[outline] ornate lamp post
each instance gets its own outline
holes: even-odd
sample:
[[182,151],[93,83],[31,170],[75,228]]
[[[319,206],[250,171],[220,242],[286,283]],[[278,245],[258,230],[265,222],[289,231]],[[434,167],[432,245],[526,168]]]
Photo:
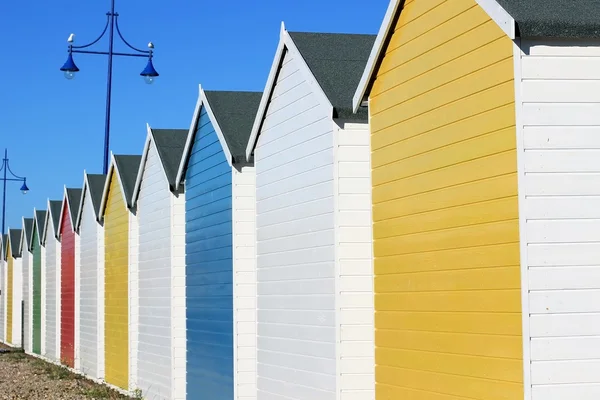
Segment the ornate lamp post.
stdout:
[[[112,81],[112,70],[113,56],[148,57],[147,65],[140,74],[148,84],[152,84],[159,75],[153,65],[152,58],[153,60],[154,45],[150,42],[148,45],[148,50],[144,50],[134,47],[127,42],[121,33],[118,23],[119,14],[115,12],[115,0],[111,0],[111,10],[107,14],[107,21],[103,31],[97,39],[85,45],[77,46],[74,45],[74,34],[71,34],[68,39],[68,58],[60,70],[64,72],[65,78],[69,79],[73,79],[79,70],[73,59],[73,53],[98,54],[108,56],[108,68],[107,87],[104,148],[103,169],[103,173],[107,174],[109,154],[110,126],[111,103]],[[109,46],[108,51],[101,51],[83,50],[95,44],[108,32],[109,38]],[[124,44],[135,52],[132,53],[114,52],[114,36],[115,28],[117,34]]]

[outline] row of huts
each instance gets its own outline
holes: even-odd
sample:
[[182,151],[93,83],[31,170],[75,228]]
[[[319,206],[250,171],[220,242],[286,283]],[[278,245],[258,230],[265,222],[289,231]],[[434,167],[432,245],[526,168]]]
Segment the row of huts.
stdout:
[[65,188],[63,198],[50,201],[2,238],[0,340],[128,391],[139,389],[147,399],[467,400],[590,400],[600,398],[600,89],[600,3],[587,1],[521,0],[392,0],[378,35],[299,33],[283,29],[264,93],[200,90],[190,129],[148,129],[142,155],[112,155],[108,176],[84,173],[82,188]]

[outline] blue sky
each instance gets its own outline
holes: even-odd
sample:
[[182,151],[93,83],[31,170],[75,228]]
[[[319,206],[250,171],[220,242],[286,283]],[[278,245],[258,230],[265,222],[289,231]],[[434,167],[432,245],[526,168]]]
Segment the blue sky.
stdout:
[[[281,21],[292,31],[359,33],[377,33],[389,0],[240,0],[198,1],[116,0],[122,34],[133,45],[143,49],[150,40],[156,45],[154,64],[161,76],[155,84],[146,86],[139,74],[147,62],[142,58],[117,57],[114,62],[111,133],[111,150],[116,154],[141,154],[146,134],[146,122],[156,128],[189,128],[198,92],[198,84],[209,90],[263,90],[278,42]],[[81,71],[73,81],[67,81],[59,70],[67,56],[67,39],[70,33],[76,33],[76,44],[83,45],[95,39],[104,26],[110,0],[67,2],[35,0],[4,3],[0,20],[0,45],[3,55],[0,65],[0,151],[8,148],[11,169],[17,174],[26,176],[31,191],[23,197],[16,182],[7,187],[7,226],[20,228],[22,216],[32,217],[34,208],[45,209],[47,199],[62,199],[64,185],[81,188],[84,169],[92,173],[101,173],[104,132],[107,63],[106,56],[75,54],[75,60]],[[107,42],[105,38],[92,49],[107,50]],[[117,40],[116,50],[126,50]]]

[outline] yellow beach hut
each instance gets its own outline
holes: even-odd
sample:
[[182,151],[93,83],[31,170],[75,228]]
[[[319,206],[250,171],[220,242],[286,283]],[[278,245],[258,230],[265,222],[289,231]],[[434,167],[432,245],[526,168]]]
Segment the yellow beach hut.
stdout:
[[129,322],[137,320],[137,219],[132,203],[133,192],[141,160],[140,155],[111,155],[111,161],[104,187],[100,209],[100,216],[104,222],[105,267],[104,278],[104,338],[105,382],[125,390],[135,390],[135,377],[137,354],[137,324]]

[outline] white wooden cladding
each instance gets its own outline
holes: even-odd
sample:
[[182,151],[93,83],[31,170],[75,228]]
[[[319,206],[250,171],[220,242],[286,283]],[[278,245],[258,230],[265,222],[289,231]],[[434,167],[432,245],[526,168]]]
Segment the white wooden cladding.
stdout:
[[523,42],[521,86],[525,184],[521,187],[525,194],[526,225],[527,257],[529,292],[530,338],[524,338],[528,343],[531,359],[532,400],[554,400],[571,398],[581,400],[597,399],[600,394],[600,241],[600,90],[600,42],[538,42]]

